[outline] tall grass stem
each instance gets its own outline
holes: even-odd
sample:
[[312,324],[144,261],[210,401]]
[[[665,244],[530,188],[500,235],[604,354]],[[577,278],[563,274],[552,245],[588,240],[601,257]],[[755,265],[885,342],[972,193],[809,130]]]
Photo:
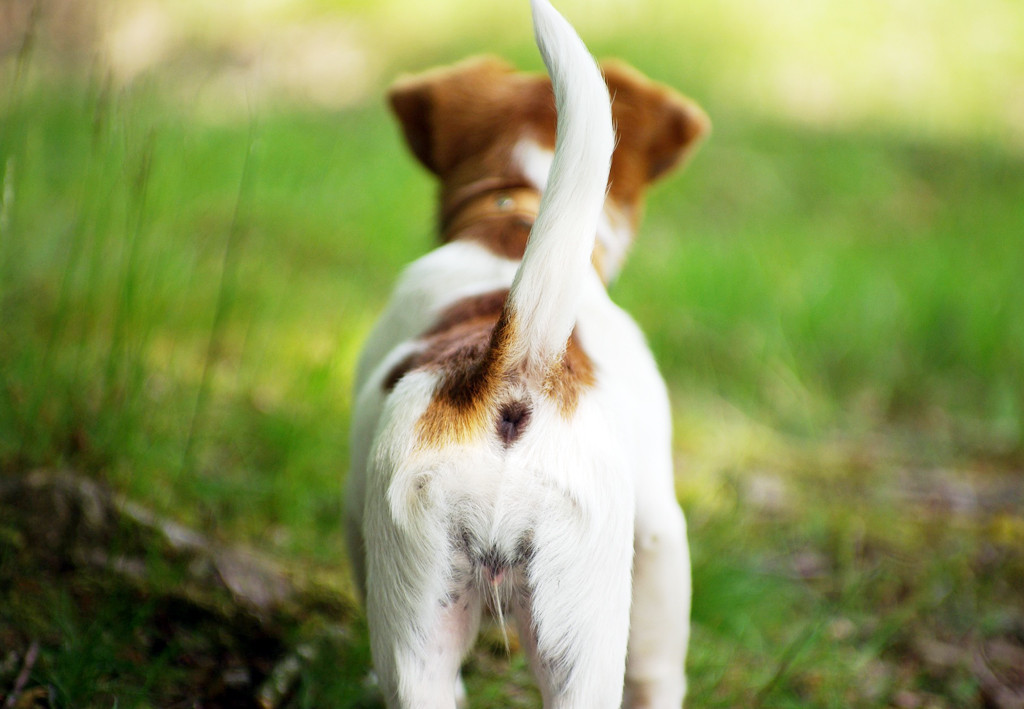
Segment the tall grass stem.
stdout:
[[181,472],[183,476],[191,475],[195,471],[197,436],[204,423],[211,393],[214,366],[221,353],[224,334],[237,286],[236,274],[240,253],[242,231],[241,222],[242,209],[251,184],[252,164],[255,141],[255,124],[250,120],[250,130],[242,166],[234,208],[221,260],[220,276],[213,318],[202,367],[200,381],[183,450]]

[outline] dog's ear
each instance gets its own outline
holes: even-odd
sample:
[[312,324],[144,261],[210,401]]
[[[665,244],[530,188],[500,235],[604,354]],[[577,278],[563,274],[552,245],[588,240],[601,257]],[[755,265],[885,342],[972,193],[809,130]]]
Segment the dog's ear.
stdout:
[[638,162],[629,171],[634,179],[640,178],[647,182],[657,179],[688,157],[710,129],[710,121],[702,109],[693,102],[665,86],[653,82],[631,67],[618,60],[602,61],[602,67],[612,100],[613,118],[616,124],[619,142],[617,152],[623,154],[621,158]]
[[453,65],[398,79],[388,91],[388,100],[393,111],[399,120],[409,147],[422,164],[441,177],[464,157],[480,150],[485,142],[493,137],[493,114],[500,116],[491,99],[504,83],[504,79],[513,72],[512,66],[495,57],[477,57]]
[[388,92],[388,100],[393,112],[399,120],[409,148],[421,163],[436,173],[432,158],[431,113],[431,84],[421,76],[415,77],[402,77],[391,86]]

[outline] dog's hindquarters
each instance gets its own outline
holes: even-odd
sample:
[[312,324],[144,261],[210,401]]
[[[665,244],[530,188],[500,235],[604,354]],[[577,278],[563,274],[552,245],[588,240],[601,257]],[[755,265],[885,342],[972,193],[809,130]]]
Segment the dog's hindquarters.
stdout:
[[[571,426],[552,405],[535,411],[535,428],[506,455],[484,446],[461,449],[455,461],[447,450],[381,460],[396,472],[390,480],[371,474],[367,494],[368,589],[367,606],[375,666],[390,707],[452,707],[460,659],[473,640],[481,610],[501,608],[514,619],[548,708],[619,707],[629,626],[633,502],[631,487],[623,482],[628,464],[600,401],[582,402]],[[403,395],[429,381],[425,372],[403,379]]]

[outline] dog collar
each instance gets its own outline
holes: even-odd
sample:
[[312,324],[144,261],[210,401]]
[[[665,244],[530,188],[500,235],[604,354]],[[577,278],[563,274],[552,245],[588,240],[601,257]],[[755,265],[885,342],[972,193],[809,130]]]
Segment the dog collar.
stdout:
[[462,200],[446,213],[442,220],[442,234],[445,241],[449,241],[465,230],[479,223],[493,219],[515,217],[528,226],[532,225],[538,213],[540,201],[540,192],[534,188],[525,186],[504,186],[479,192]]

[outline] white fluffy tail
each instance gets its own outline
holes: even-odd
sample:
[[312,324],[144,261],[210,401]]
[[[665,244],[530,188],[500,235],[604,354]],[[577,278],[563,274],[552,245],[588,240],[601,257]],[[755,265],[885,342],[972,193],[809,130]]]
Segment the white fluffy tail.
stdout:
[[552,80],[557,108],[556,146],[548,180],[521,264],[516,274],[505,308],[513,324],[506,352],[512,362],[544,366],[562,355],[576,321],[583,284],[589,269],[599,218],[604,204],[614,140],[609,94],[600,70],[575,30],[546,0],[531,0],[536,40]]

